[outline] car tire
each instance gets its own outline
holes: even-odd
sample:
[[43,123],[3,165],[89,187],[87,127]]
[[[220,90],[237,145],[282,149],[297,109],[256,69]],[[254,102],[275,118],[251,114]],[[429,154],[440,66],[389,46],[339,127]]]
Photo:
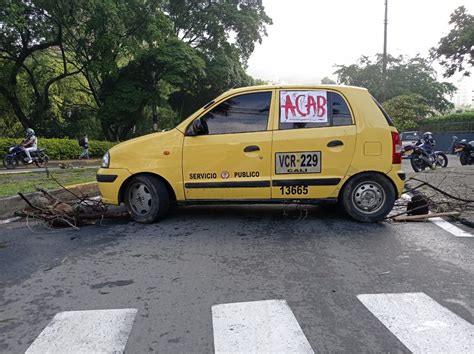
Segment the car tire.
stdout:
[[340,194],[341,203],[346,213],[356,220],[362,222],[376,222],[384,219],[392,209],[396,198],[396,193],[392,184],[387,177],[374,173],[362,173],[350,179]]
[[152,223],[161,219],[164,218],[169,208],[169,194],[164,184],[157,177],[151,176],[136,176],[128,184],[125,191],[124,201],[132,218],[137,222],[142,223]]

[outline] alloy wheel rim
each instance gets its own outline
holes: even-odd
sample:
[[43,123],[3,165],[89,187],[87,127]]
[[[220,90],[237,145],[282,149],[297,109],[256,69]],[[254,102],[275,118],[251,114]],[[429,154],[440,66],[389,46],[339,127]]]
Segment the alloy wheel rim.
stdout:
[[142,183],[137,183],[132,185],[129,192],[129,201],[131,209],[138,215],[144,215],[148,214],[151,210],[152,206],[152,196],[149,187]]
[[354,190],[352,197],[353,203],[360,212],[367,214],[372,214],[380,210],[384,204],[386,197],[385,193],[383,189],[378,183],[372,182],[363,182],[358,185]]

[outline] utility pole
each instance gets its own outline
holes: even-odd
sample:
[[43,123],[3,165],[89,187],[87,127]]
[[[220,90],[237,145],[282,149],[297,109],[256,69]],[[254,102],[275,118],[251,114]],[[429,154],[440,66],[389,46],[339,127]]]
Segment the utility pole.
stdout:
[[[152,115],[153,131],[158,131],[158,117],[156,104],[154,100],[152,100]],[[152,71],[153,85],[156,86],[156,71]]]
[[383,83],[383,100],[387,99],[386,98],[387,80],[386,72],[387,68],[387,38],[388,10],[388,0],[385,0],[385,7],[384,28],[384,38],[383,59],[383,65],[382,69]]

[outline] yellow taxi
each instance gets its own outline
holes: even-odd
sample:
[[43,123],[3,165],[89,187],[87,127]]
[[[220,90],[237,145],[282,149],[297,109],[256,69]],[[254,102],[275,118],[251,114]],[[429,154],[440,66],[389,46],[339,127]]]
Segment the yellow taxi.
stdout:
[[365,88],[326,85],[314,86],[286,86],[255,86],[230,90],[207,104],[170,131],[150,134],[118,144],[105,154],[97,176],[98,185],[104,202],[110,204],[125,203],[134,221],[150,223],[165,217],[170,205],[182,204],[229,203],[303,203],[338,202],[351,217],[362,222],[375,222],[384,218],[391,210],[395,201],[403,191],[405,175],[401,169],[401,144],[399,135],[389,116]]

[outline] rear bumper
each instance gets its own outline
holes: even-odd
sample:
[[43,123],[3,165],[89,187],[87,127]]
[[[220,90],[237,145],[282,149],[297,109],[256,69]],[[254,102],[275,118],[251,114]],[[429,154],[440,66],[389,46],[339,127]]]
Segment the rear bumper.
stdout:
[[400,197],[404,190],[405,184],[406,174],[404,171],[400,170],[400,166],[396,166],[398,167],[393,169],[386,175],[388,175],[394,184],[396,188],[396,193],[398,197]]
[[123,184],[132,174],[126,169],[120,169],[100,168],[97,173],[96,177],[98,184],[99,189],[102,199],[105,204],[119,205],[119,195],[120,189]]

